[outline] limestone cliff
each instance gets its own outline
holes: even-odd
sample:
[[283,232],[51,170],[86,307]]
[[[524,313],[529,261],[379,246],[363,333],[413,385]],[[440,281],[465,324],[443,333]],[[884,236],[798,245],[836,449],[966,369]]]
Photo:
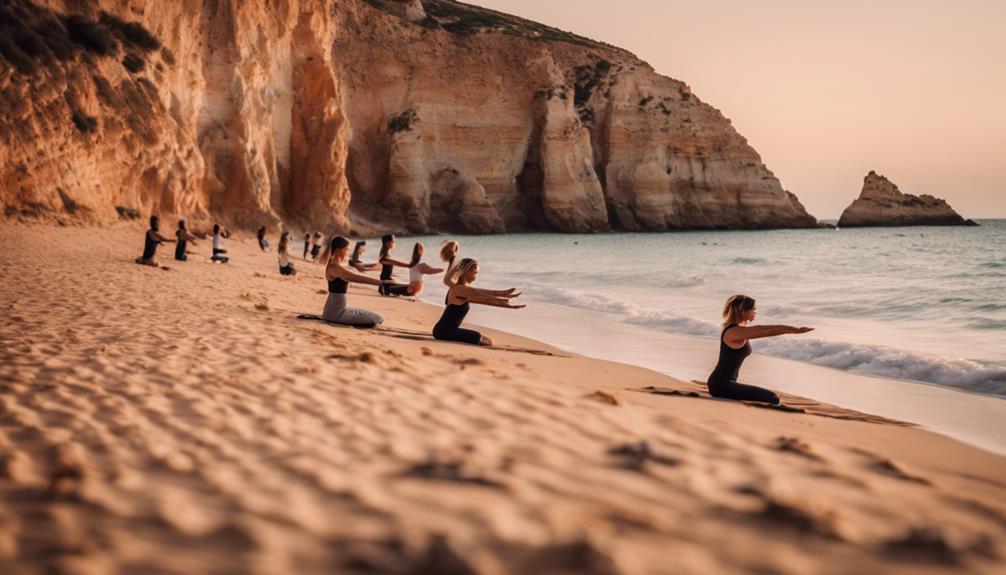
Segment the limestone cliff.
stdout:
[[848,207],[844,210],[839,221],[838,227],[884,226],[939,225],[977,225],[971,220],[966,220],[953,210],[945,200],[928,195],[916,196],[900,192],[896,185],[874,171],[870,171],[864,179],[864,184],[860,196]]
[[816,223],[719,111],[700,101],[683,82],[657,75],[648,65],[622,50],[511,16],[446,0],[46,0],[12,0],[0,8],[0,201],[6,214],[101,222],[125,215],[151,212],[248,228],[285,221],[296,226],[367,233],[381,230],[489,232],[536,229],[580,231],[812,226]]

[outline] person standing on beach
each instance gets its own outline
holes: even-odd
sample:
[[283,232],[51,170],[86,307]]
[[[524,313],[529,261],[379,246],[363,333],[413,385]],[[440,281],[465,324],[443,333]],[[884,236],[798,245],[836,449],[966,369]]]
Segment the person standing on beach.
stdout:
[[377,263],[364,263],[362,259],[366,244],[366,241],[361,240],[356,242],[351,256],[348,262],[350,266],[361,272],[371,271],[381,266]]
[[223,228],[218,224],[214,224],[213,228],[212,249],[212,253],[211,260],[215,262],[228,263],[229,259],[227,250],[222,247],[222,238],[228,238],[230,234],[227,230]]
[[348,253],[349,241],[341,236],[335,236],[330,241],[321,257],[321,261],[327,262],[326,271],[326,279],[328,283],[328,296],[323,311],[322,318],[327,321],[350,326],[371,328],[381,324],[384,320],[380,315],[371,311],[361,309],[349,308],[347,300],[348,284],[352,282],[373,285],[383,285],[384,281],[376,279],[354,272],[344,265]]
[[471,287],[479,272],[478,263],[472,258],[463,258],[452,272],[458,275],[455,284],[448,292],[446,306],[440,319],[433,329],[434,339],[488,346],[493,345],[493,340],[477,331],[466,329],[460,327],[469,310],[471,303],[514,309],[524,309],[525,305],[511,303],[511,299],[518,297],[520,293],[514,287],[507,290],[488,290]]
[[180,219],[178,222],[178,228],[176,231],[176,236],[177,242],[174,259],[178,261],[187,261],[187,245],[189,241],[195,246],[197,237],[188,231],[186,223],[184,219]]
[[265,226],[261,226],[258,230],[257,235],[257,239],[261,250],[264,252],[268,251],[269,246],[269,242],[266,238],[267,231]]
[[408,263],[397,260],[390,257],[390,253],[396,245],[394,234],[387,234],[382,237],[382,245],[378,261],[381,266],[381,270],[380,279],[389,282],[379,288],[380,295],[407,295],[407,285],[393,283],[393,266],[406,267],[410,267]]
[[303,259],[306,260],[308,259],[308,254],[311,249],[312,245],[312,238],[311,234],[306,232],[304,236],[304,242]]
[[164,236],[159,233],[159,217],[155,215],[151,215],[149,222],[150,226],[145,235],[144,248],[141,257],[137,258],[135,262],[142,265],[146,265],[154,267],[159,267],[159,263],[156,259],[156,251],[158,246],[163,243],[173,243],[174,241]]
[[809,332],[814,328],[779,325],[755,326],[748,325],[755,319],[757,311],[754,299],[744,295],[735,295],[727,299],[724,309],[718,362],[707,381],[708,390],[713,397],[776,404],[780,403],[778,395],[769,390],[755,386],[738,383],[739,370],[746,357],[752,353],[750,340],[789,334],[801,334]]
[[279,274],[286,276],[292,276],[297,275],[289,255],[289,247],[292,241],[289,232],[283,231],[280,237],[278,245],[278,254]]

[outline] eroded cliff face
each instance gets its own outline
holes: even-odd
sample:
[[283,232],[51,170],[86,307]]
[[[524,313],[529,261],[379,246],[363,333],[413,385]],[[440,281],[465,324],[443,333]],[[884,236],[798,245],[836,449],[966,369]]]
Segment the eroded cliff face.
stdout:
[[897,186],[881,175],[871,170],[865,178],[860,197],[844,210],[839,221],[838,227],[936,225],[978,225],[971,220],[966,220],[951,208],[945,200],[928,195],[917,196],[900,192]]
[[152,212],[249,228],[278,222],[331,231],[496,232],[533,229],[566,231],[663,230],[672,228],[799,227],[816,223],[719,112],[696,98],[684,83],[660,76],[628,52],[505,15],[444,0],[101,0],[94,2],[13,0],[0,16],[0,197],[6,214],[104,222],[124,214]]

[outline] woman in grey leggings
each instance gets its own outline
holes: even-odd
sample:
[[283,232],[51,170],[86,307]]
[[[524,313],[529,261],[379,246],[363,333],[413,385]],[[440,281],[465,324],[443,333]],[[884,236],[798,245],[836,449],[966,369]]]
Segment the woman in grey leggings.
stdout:
[[379,286],[390,281],[373,278],[360,274],[344,266],[350,241],[341,236],[335,236],[330,241],[318,261],[327,261],[326,276],[328,284],[328,296],[322,316],[324,320],[335,323],[359,327],[375,327],[383,322],[383,318],[376,313],[366,310],[348,307],[347,294],[349,282],[360,283]]

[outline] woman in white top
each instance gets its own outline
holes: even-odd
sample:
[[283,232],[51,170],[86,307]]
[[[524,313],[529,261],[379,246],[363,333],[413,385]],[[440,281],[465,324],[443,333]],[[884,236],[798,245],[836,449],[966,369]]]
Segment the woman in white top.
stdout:
[[435,268],[421,261],[425,251],[423,244],[419,242],[415,244],[409,268],[409,283],[407,287],[407,291],[408,295],[419,295],[423,288],[423,276],[438,274],[443,272],[444,268]]
[[227,250],[222,248],[221,238],[225,238],[229,237],[229,232],[225,229],[221,228],[218,224],[214,224],[213,228],[212,249],[212,255],[211,260],[215,262],[227,263],[229,260],[229,256],[227,256]]
[[292,240],[289,232],[284,231],[281,235],[278,246],[278,255],[279,271],[281,275],[290,276],[296,275],[296,271],[290,259],[289,248]]

